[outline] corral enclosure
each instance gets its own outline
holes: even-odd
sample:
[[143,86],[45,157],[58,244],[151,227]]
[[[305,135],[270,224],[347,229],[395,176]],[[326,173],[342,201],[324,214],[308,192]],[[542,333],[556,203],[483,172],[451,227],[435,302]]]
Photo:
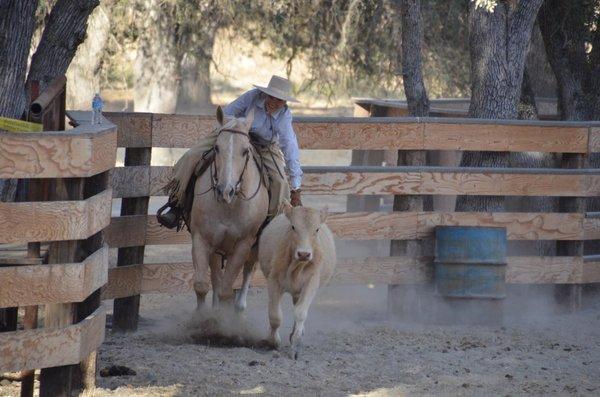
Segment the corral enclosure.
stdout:
[[[4,222],[0,223],[2,243],[27,243],[86,239],[104,228],[107,247],[101,248],[81,262],[52,265],[37,264],[0,268],[0,307],[80,302],[106,282],[102,295],[104,299],[123,298],[152,293],[179,293],[191,291],[192,263],[144,263],[144,246],[189,245],[189,234],[160,228],[148,208],[149,197],[163,197],[161,190],[168,180],[171,166],[150,166],[152,148],[190,148],[197,139],[210,131],[214,124],[213,117],[154,114],[107,113],[110,123],[89,129],[89,113],[71,112],[71,116],[81,126],[70,132],[41,135],[3,134],[1,178],[50,178],[97,177],[114,167],[116,147],[126,148],[125,166],[112,169],[107,188],[82,200],[12,203],[1,203]],[[529,151],[578,154],[582,157],[600,151],[600,123],[586,123],[499,121],[431,118],[422,119],[400,118],[320,118],[295,118],[294,125],[302,149],[352,150]],[[305,167],[303,190],[309,196],[384,195],[471,195],[591,197],[600,195],[600,174],[595,169],[546,169],[360,166],[350,167],[324,166]],[[581,212],[558,213],[402,212],[342,212],[331,215],[329,223],[337,238],[345,240],[409,240],[431,238],[435,225],[506,226],[509,240],[583,241],[600,239],[600,219],[597,214]],[[0,357],[0,371],[10,371],[74,364],[86,358],[103,340],[104,318],[101,308],[91,318],[62,328],[0,333],[0,345],[7,346],[9,354]],[[394,257],[382,256],[347,256],[340,261],[331,284],[385,284],[390,285],[431,283],[433,257]],[[597,257],[576,256],[530,257],[508,257],[507,282],[523,284],[582,284],[600,282],[600,264]],[[129,321],[137,321],[136,301],[120,301]],[[108,269],[108,247],[121,249],[119,266]],[[120,216],[110,217],[110,195],[115,199],[123,199]],[[263,285],[264,281],[258,271],[252,285]],[[59,346],[75,346],[72,350],[60,350]],[[34,216],[36,226],[25,222]],[[28,351],[22,347],[28,344],[36,347]]]
[[[454,119],[426,119],[296,118],[294,124],[302,149],[424,150],[450,150],[527,151],[585,154],[599,150],[600,128],[590,123],[512,122]],[[594,169],[545,169],[421,167],[315,167],[304,167],[303,191],[309,195],[392,195],[397,194],[589,197],[596,196],[600,189],[600,175]],[[328,220],[337,238],[348,240],[409,239],[431,238],[435,225],[506,226],[509,240],[593,240],[599,238],[598,217],[584,213],[536,213],[399,212],[351,213],[336,213]],[[187,148],[214,127],[213,117],[151,114],[110,113],[106,116],[119,126],[119,147],[138,148],[162,147]],[[430,265],[432,258],[386,257],[348,258],[340,261],[332,283],[412,284],[428,282],[431,276]],[[541,257],[528,256],[508,258],[507,283],[586,283],[599,281],[599,268],[594,259],[581,256]],[[123,297],[132,293],[179,292],[191,289],[192,263],[166,263],[111,269],[105,297]],[[107,241],[111,247],[191,243],[188,234],[160,228],[153,215],[140,214],[114,217],[107,232]],[[161,188],[167,183],[171,170],[169,166],[128,165],[114,169],[112,179],[115,198],[162,196]],[[263,283],[258,274],[254,286]]]

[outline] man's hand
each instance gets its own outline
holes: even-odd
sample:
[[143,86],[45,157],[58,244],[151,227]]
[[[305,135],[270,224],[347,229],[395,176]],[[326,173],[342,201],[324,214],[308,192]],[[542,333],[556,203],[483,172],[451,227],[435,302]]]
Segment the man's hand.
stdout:
[[297,190],[291,190],[290,193],[291,205],[295,207],[298,206],[302,206],[301,197],[301,190],[299,189],[295,189]]

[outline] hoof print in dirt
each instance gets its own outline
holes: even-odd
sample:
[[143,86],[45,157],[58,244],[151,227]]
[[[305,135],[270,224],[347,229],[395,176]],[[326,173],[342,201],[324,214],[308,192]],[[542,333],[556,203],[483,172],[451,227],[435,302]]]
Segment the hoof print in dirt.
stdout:
[[99,373],[101,377],[124,376],[134,376],[138,374],[132,369],[125,366],[115,365],[114,365],[101,369]]
[[264,366],[267,365],[263,362],[255,360],[253,360],[248,363],[249,366],[255,366],[260,365]]

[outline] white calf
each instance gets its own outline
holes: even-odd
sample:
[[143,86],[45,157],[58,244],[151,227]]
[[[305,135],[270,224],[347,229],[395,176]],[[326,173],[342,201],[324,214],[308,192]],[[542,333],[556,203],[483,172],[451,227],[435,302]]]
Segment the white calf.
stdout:
[[292,295],[294,306],[294,328],[290,336],[291,354],[294,358],[298,357],[308,309],[320,285],[325,285],[332,276],[336,262],[335,248],[333,235],[325,223],[327,215],[327,208],[321,211],[305,207],[292,207],[287,205],[282,214],[274,218],[262,233],[259,243],[259,260],[262,271],[267,281],[269,300],[269,316],[272,342],[278,347],[281,341],[278,330],[281,324],[282,316],[280,304],[282,295],[286,292]]

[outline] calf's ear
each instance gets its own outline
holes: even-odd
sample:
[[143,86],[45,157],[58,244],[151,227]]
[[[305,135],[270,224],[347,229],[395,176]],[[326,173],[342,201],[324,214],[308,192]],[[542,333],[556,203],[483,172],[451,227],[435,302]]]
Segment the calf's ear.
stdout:
[[293,207],[292,207],[291,203],[287,200],[283,200],[279,208],[279,213],[283,213],[290,221],[291,219],[291,212]]

